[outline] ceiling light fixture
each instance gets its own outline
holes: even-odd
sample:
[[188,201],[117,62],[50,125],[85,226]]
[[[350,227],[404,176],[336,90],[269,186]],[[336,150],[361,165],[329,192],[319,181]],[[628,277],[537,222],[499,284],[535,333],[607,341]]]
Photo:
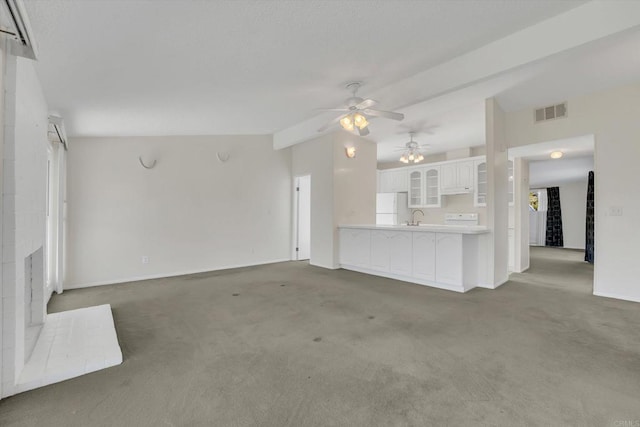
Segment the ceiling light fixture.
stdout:
[[351,114],[344,117],[340,120],[340,123],[343,128],[348,131],[353,131],[357,128],[361,131],[367,127],[369,123],[364,115],[356,112],[356,113]]
[[550,158],[555,159],[559,159],[563,156],[563,152],[559,151],[554,151],[550,153]]
[[410,131],[410,137],[411,137],[410,141],[406,143],[406,148],[399,160],[401,162],[406,164],[411,163],[418,163],[424,159],[424,155],[420,151],[420,147],[417,142],[413,141],[413,137],[414,133]]

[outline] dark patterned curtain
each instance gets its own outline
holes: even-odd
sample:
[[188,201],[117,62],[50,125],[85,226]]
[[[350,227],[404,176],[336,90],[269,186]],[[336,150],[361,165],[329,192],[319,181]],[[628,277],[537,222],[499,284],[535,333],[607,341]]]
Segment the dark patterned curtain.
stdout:
[[561,207],[559,191],[559,187],[552,187],[547,188],[548,204],[546,230],[546,246],[561,247],[563,246],[563,231],[562,222]]
[[588,175],[587,197],[586,210],[586,228],[585,251],[585,262],[594,263],[594,172],[590,171]]

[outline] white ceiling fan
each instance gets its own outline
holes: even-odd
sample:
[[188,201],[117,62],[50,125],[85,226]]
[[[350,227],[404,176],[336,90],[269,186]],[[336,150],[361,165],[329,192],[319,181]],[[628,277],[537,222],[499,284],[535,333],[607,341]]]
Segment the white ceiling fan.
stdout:
[[415,132],[409,132],[410,140],[402,147],[398,147],[398,151],[402,151],[403,153],[400,158],[399,161],[403,163],[418,163],[424,159],[423,151],[431,145],[427,144],[420,144],[416,141],[413,140]]
[[322,109],[325,111],[334,111],[343,113],[320,128],[317,132],[321,132],[338,123],[346,130],[351,131],[357,131],[360,136],[365,136],[369,134],[368,123],[368,119],[372,117],[380,117],[400,121],[404,119],[404,114],[396,112],[386,111],[370,108],[378,103],[371,99],[364,99],[357,96],[357,92],[361,85],[360,81],[347,84],[346,88],[352,92],[352,96],[345,101],[346,108],[330,109]]

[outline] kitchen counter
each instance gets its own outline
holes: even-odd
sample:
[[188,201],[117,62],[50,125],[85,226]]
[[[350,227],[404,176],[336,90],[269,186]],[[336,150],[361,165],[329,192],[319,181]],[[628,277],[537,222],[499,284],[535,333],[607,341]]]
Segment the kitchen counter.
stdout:
[[454,225],[432,224],[420,224],[419,226],[399,225],[378,225],[356,224],[354,225],[340,225],[338,229],[359,229],[382,230],[392,230],[418,232],[436,232],[447,233],[470,234],[482,234],[490,232],[486,226],[466,226]]
[[418,226],[396,225],[356,225],[339,225],[339,260],[341,268],[423,285],[460,292],[465,292],[475,287],[487,287],[487,248],[490,232],[485,226],[472,226],[427,224]]

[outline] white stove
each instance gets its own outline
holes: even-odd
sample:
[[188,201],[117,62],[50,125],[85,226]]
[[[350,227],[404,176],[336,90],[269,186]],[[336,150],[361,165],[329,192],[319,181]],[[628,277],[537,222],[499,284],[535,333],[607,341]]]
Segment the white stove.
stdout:
[[445,225],[472,226],[478,226],[478,213],[446,213],[444,219]]

